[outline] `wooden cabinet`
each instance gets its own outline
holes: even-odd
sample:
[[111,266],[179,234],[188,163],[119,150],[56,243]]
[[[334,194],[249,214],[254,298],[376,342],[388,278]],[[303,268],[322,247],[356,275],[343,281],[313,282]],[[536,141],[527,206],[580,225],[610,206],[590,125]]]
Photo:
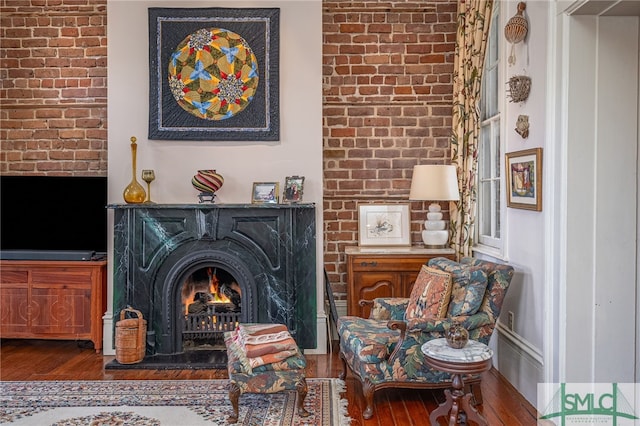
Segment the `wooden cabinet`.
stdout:
[[106,261],[46,261],[2,260],[0,264],[0,338],[62,339],[67,340],[91,340],[97,353],[102,349],[102,317],[106,309]]
[[451,249],[428,249],[415,247],[399,248],[376,248],[346,247],[345,251],[347,260],[347,314],[363,317],[369,317],[369,309],[360,307],[358,303],[361,299],[372,299],[378,297],[409,297],[414,283],[421,268],[430,259],[436,257],[444,257],[455,260],[455,251]]

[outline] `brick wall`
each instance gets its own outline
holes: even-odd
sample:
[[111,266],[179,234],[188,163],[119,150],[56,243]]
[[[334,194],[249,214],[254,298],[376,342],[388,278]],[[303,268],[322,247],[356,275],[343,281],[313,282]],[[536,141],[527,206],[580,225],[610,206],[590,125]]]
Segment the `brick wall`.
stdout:
[[[427,2],[381,1],[324,1],[323,6],[323,50],[324,230],[324,261],[338,299],[344,298],[346,278],[344,247],[358,243],[357,203],[407,203],[413,166],[417,164],[449,163],[449,139],[451,123],[452,79],[457,1],[440,0]],[[412,242],[421,243],[422,224],[426,215],[427,203],[411,202]]]
[[2,0],[0,8],[0,135],[0,175],[107,175],[107,69],[106,0]]
[[[324,260],[338,298],[344,298],[346,277],[344,246],[357,244],[357,204],[361,202],[390,203],[407,202],[412,168],[417,163],[448,163],[451,118],[453,53],[456,25],[456,0],[435,0],[427,2],[327,1],[323,2],[324,200]],[[106,0],[0,0],[0,103],[0,174],[38,174],[107,175],[106,66]],[[419,243],[427,203],[412,202],[412,241]]]

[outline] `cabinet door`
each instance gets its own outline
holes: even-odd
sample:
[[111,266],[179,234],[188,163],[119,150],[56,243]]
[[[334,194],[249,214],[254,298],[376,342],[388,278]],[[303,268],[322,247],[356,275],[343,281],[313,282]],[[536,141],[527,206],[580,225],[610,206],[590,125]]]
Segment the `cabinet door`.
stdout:
[[354,285],[354,290],[350,295],[349,305],[352,309],[349,315],[353,315],[368,318],[370,311],[370,307],[362,307],[357,304],[362,299],[371,300],[378,297],[402,297],[401,293],[401,287],[399,281],[399,274],[386,272],[356,272],[353,277]]
[[31,301],[31,332],[44,335],[48,334],[59,335],[64,334],[85,337],[90,336],[91,330],[91,269],[70,269],[61,268],[57,270],[35,268],[32,272]]
[[418,275],[418,273],[414,272],[407,272],[403,273],[401,278],[402,284],[402,297],[410,297],[412,290]]
[[0,332],[3,337],[10,337],[22,335],[28,333],[29,329],[29,306],[28,271],[24,270],[12,270],[5,267],[0,275]]
[[90,336],[91,330],[91,291],[87,288],[66,288],[62,286],[54,286],[42,287],[34,286],[32,290],[31,317],[31,331],[35,334],[75,335],[79,337],[85,337]]

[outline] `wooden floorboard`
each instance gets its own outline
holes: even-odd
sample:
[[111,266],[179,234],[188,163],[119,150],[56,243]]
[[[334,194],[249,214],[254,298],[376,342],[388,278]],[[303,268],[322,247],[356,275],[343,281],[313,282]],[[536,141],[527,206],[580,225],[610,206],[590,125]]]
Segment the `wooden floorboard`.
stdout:
[[[115,357],[97,354],[83,342],[42,340],[1,339],[0,344],[0,380],[9,381],[90,380],[156,380],[223,379],[228,377],[226,370],[114,370],[103,367]],[[348,402],[348,413],[352,420],[351,426],[420,426],[429,424],[428,416],[444,399],[443,390],[406,390],[384,389],[373,395],[376,405],[373,418],[369,420],[363,419],[364,400],[360,383],[349,373],[345,379],[346,391],[343,396]],[[496,369],[483,373],[482,388],[484,403],[478,409],[486,418],[490,426],[527,426],[536,424],[536,411]],[[333,344],[333,353],[326,355],[307,355],[307,378],[337,377],[343,367],[337,355],[337,345]],[[439,425],[447,425],[446,419],[440,416]]]

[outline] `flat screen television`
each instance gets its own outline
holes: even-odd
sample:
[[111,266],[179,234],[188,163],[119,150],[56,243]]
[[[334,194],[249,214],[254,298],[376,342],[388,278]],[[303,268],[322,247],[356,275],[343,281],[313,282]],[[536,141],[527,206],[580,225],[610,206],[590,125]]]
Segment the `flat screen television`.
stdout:
[[0,176],[0,259],[76,260],[88,260],[105,257],[107,249],[107,177],[49,176]]

